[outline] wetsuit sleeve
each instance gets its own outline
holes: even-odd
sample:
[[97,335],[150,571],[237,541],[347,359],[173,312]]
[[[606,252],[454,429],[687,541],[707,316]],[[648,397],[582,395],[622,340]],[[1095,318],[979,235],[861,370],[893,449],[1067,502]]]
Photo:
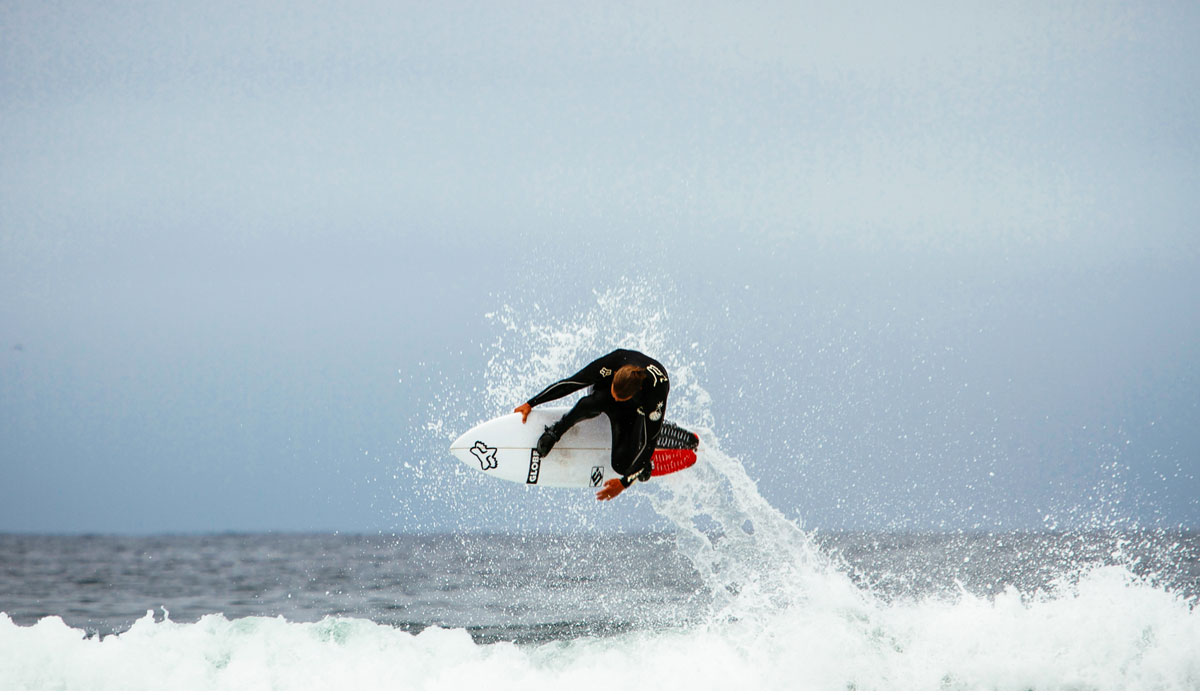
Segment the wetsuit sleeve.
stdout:
[[554,383],[527,401],[532,407],[567,396],[585,387],[595,385],[602,377],[601,371],[612,356],[611,353],[594,361],[572,376]]
[[623,486],[627,488],[636,480],[647,481],[651,476],[653,467],[652,458],[658,434],[662,425],[661,420],[654,421],[647,417],[643,416],[638,418],[635,453],[632,461],[628,468],[630,472],[620,478]]
[[649,479],[652,473],[652,457],[663,422],[669,388],[668,383],[664,381],[652,391],[651,396],[647,403],[639,412],[639,440],[634,459],[630,467],[631,473],[621,479],[624,486],[629,487],[635,478],[644,481]]

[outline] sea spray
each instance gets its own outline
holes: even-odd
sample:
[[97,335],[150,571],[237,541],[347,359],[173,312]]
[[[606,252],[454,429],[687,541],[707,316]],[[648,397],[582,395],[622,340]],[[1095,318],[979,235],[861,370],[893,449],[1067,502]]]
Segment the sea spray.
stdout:
[[645,489],[658,513],[671,521],[681,550],[693,562],[714,593],[713,615],[716,620],[744,620],[760,615],[769,615],[792,605],[810,601],[816,592],[827,606],[831,601],[858,610],[866,598],[819,548],[808,533],[768,504],[759,493],[739,461],[722,453],[715,433],[705,429],[701,434],[706,448],[688,475],[662,479],[663,485]]
[[626,279],[604,292],[595,292],[595,303],[569,319],[531,318],[528,306],[519,310],[507,305],[491,316],[503,328],[485,374],[489,405],[496,410],[511,406],[617,346],[636,349],[656,357],[669,367],[671,386],[667,417],[699,432],[705,448],[696,465],[685,475],[671,476],[637,488],[648,496],[656,512],[666,519],[684,554],[690,557],[714,594],[714,616],[719,619],[746,619],[738,608],[760,603],[764,613],[803,599],[819,583],[824,601],[836,595],[848,605],[858,605],[864,599],[843,573],[839,573],[806,532],[771,506],[760,494],[739,460],[721,451],[711,407],[713,399],[700,383],[704,359],[700,344],[674,345],[667,290],[645,291],[654,283]]

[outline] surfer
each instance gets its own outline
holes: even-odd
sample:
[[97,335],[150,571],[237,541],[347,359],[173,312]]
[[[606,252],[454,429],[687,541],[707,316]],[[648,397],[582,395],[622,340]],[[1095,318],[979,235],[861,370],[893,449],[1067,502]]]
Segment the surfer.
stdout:
[[514,410],[522,415],[522,423],[526,422],[532,407],[564,397],[585,387],[591,387],[590,393],[582,398],[556,423],[547,427],[539,439],[536,450],[541,457],[546,456],[565,432],[582,420],[593,418],[602,413],[608,415],[612,430],[612,468],[622,476],[607,481],[597,494],[598,500],[608,500],[617,496],[637,480],[649,480],[652,470],[651,459],[665,412],[669,383],[666,369],[656,360],[633,350],[619,349],[594,361],[572,376],[554,383]]

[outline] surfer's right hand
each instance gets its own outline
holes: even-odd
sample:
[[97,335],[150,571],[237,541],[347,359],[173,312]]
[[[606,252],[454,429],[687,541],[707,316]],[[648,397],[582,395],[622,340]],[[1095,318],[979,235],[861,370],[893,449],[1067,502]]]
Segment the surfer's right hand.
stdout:
[[614,478],[607,481],[601,489],[596,494],[596,499],[600,501],[605,501],[610,500],[618,496],[624,491],[625,487],[620,478]]
[[519,412],[522,416],[522,423],[525,424],[530,413],[533,407],[528,403],[524,403],[514,409],[514,412]]

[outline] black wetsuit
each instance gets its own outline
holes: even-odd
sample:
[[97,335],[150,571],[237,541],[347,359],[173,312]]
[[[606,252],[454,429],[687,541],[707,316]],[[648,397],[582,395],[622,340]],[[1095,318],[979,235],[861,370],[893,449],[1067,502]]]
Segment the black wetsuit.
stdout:
[[[603,413],[608,415],[612,429],[612,467],[628,485],[633,476],[646,481],[650,476],[652,455],[665,412],[669,386],[667,372],[659,362],[639,352],[619,349],[596,360],[572,376],[554,383],[528,401],[529,405],[534,406],[566,396],[588,386],[592,387],[591,393],[579,400],[575,406],[550,428],[558,438],[577,423]],[[615,401],[611,392],[613,376],[617,369],[626,365],[642,366],[649,372],[639,392],[627,401]]]

